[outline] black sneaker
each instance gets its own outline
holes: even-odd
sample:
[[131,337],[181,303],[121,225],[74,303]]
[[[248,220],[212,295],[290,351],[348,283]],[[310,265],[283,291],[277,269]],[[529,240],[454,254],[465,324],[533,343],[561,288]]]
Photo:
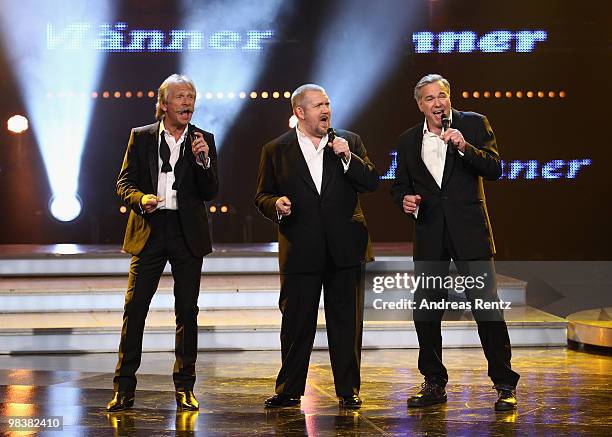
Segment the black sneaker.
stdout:
[[432,382],[425,381],[422,385],[420,391],[415,395],[408,398],[407,402],[407,406],[413,408],[419,408],[447,402],[447,396],[444,385],[439,384]]
[[360,397],[356,395],[351,395],[353,396],[343,396],[339,397],[339,405],[344,408],[351,409],[358,409],[362,406],[362,401]]
[[508,411],[515,410],[517,407],[516,391],[512,389],[497,389],[498,393],[498,398],[494,406],[496,411]]

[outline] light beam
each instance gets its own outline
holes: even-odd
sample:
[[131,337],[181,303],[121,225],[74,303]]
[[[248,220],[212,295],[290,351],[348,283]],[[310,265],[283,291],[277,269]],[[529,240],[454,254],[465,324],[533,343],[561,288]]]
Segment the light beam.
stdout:
[[266,45],[275,35],[275,22],[282,0],[247,0],[200,2],[184,0],[185,18],[184,27],[188,29],[210,29],[215,31],[209,43],[209,48],[205,51],[190,49],[188,43],[181,53],[182,72],[194,80],[198,90],[197,108],[205,101],[205,106],[215,106],[211,109],[206,107],[194,113],[194,123],[202,128],[214,132],[217,144],[221,145],[225,134],[244,103],[242,99],[220,99],[214,100],[204,99],[203,90],[214,94],[231,92],[236,94],[252,89],[266,59]]
[[9,63],[13,67],[35,136],[43,158],[52,194],[49,204],[54,217],[62,221],[70,221],[79,216],[82,205],[78,195],[78,182],[82,152],[89,125],[93,100],[86,97],[97,85],[104,56],[103,52],[69,43],[78,40],[81,31],[100,22],[106,22],[112,15],[114,2],[107,0],[94,1],[74,0],[41,1],[25,0],[4,0],[0,12],[2,27],[2,39]]

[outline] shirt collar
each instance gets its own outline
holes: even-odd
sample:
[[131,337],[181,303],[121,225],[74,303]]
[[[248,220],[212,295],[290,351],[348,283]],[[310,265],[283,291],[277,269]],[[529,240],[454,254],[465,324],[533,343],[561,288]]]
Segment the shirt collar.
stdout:
[[[165,124],[164,126],[163,118],[160,122],[159,126],[158,135],[159,136],[164,132],[168,134],[170,136],[172,136],[172,134],[168,131],[165,129]],[[177,141],[177,143],[183,140],[184,140],[188,130],[188,126],[186,126],[180,137],[179,141]]]
[[[295,128],[298,140],[298,143],[302,144],[306,143],[307,144],[312,144],[312,143],[308,137],[303,133],[299,130],[298,126],[295,127]],[[322,144],[327,144],[328,137],[327,133],[321,140],[317,149],[317,151],[322,150],[321,145]]]
[[[427,125],[427,120],[425,119],[423,126],[423,135],[429,134],[430,132]],[[452,124],[452,111],[451,109],[448,119],[449,117],[449,126],[453,125]]]

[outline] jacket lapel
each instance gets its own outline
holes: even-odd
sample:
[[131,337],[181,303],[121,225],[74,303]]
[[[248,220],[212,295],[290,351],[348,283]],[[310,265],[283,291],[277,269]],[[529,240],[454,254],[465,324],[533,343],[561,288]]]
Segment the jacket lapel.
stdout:
[[158,144],[159,126],[159,121],[153,125],[153,126],[149,132],[147,148],[148,161],[152,184],[152,188],[156,193],[158,184],[159,160]]
[[423,133],[422,129],[418,129],[417,136],[414,144],[413,153],[413,162],[417,163],[417,167],[425,183],[433,190],[439,191],[440,189],[434,178],[425,164],[422,157],[423,137]]
[[[193,129],[192,125],[190,124],[187,129],[189,130],[184,142],[181,145],[179,159],[177,162],[178,172],[175,176],[177,191],[183,179],[186,172],[186,168],[190,165],[188,160],[190,159],[187,155],[187,151],[191,151],[191,136],[189,135],[190,129]],[[178,165],[179,160],[182,164]]]
[[322,174],[321,195],[323,195],[332,180],[336,174],[336,170],[338,165],[342,165],[338,162],[341,158],[337,157],[329,147],[325,146],[325,149],[323,153],[323,170]]
[[[447,148],[447,152],[443,174],[442,183],[442,187],[444,187],[450,178],[454,165],[458,151],[456,149],[450,154]],[[452,110],[452,119],[451,128],[461,130],[460,127],[461,122],[460,118],[461,116],[459,112],[453,109]]]
[[295,162],[296,166],[296,170],[299,175],[304,181],[308,187],[318,194],[317,190],[309,170],[304,156],[302,152],[297,139],[297,135],[295,131],[293,131],[291,138],[287,144],[287,154],[289,158],[288,162]]

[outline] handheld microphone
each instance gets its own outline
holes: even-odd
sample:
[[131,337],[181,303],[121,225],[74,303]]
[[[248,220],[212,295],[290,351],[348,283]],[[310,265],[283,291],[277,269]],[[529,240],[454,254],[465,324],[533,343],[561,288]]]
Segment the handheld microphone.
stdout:
[[[206,158],[204,153],[202,152],[198,152],[198,157],[201,163],[206,166]],[[195,138],[195,135],[192,140],[192,142]]]
[[[444,131],[446,131],[450,126],[450,121],[447,115],[443,113],[442,112],[441,118],[441,122],[443,130]],[[447,149],[449,154],[453,154],[456,147],[454,143],[450,140],[448,142],[448,149]]]
[[[334,128],[330,127],[327,130],[328,139],[328,143],[333,143],[333,142],[337,136],[335,131]],[[348,159],[343,155],[338,156],[343,160],[344,164],[348,162]]]
[[327,129],[328,141],[333,143],[334,139],[335,141],[336,133],[334,129],[335,128],[330,127]]
[[[192,146],[194,144],[193,143],[196,139],[195,132],[195,128],[192,124],[188,124],[188,135],[190,139],[191,143]],[[206,165],[206,158],[204,153],[202,152],[198,152],[198,158],[202,164]]]

